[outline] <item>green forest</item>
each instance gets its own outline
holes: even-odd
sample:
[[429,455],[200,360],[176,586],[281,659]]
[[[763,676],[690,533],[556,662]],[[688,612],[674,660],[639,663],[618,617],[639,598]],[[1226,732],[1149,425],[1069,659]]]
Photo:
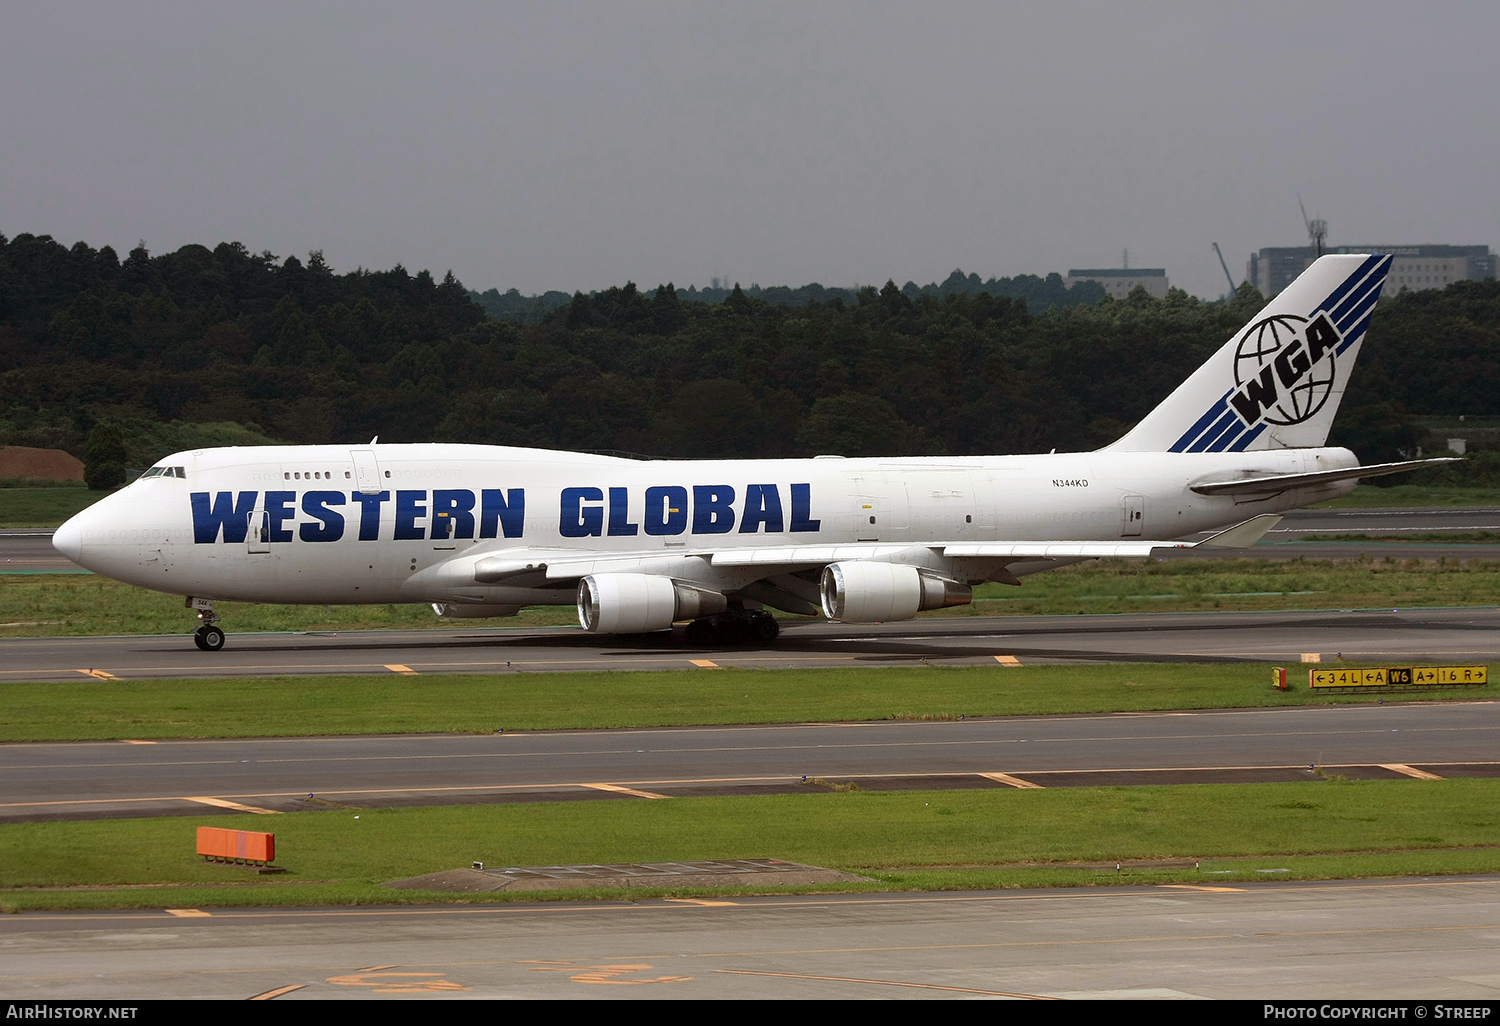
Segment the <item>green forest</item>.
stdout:
[[[591,294],[473,293],[454,277],[405,270],[335,272],[316,251],[306,259],[252,253],[236,242],[152,256],[142,244],[121,260],[114,250],[22,233],[0,241],[0,444],[57,447],[81,456],[100,424],[122,433],[130,466],[145,466],[173,449],[209,444],[430,441],[473,442],[683,457],[1016,453],[1097,448],[1122,434],[1261,307],[1264,297],[1246,285],[1227,301],[1205,302],[1174,289],[1161,301],[1138,291],[1115,302],[1095,286],[1065,289],[1059,276],[988,280],[957,271],[940,285],[839,290],[815,286],[708,290],[620,286]],[[1366,462],[1394,459],[1435,443],[1413,417],[1482,417],[1500,410],[1500,282],[1463,282],[1438,290],[1383,298],[1330,444],[1349,445]],[[1471,475],[1492,461],[1471,459]]]

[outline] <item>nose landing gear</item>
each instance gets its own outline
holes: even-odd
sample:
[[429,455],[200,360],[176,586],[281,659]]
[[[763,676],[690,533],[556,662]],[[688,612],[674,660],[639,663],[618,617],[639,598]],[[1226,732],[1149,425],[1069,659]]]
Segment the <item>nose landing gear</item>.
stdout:
[[217,652],[224,647],[226,638],[224,632],[216,625],[219,619],[214,613],[212,601],[188,597],[187,602],[188,607],[196,609],[200,625],[193,635],[195,646],[204,651]]

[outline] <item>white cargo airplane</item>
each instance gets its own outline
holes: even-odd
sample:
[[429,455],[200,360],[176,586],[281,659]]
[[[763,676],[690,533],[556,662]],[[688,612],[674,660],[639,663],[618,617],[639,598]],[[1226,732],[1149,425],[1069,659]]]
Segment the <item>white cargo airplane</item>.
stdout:
[[[687,619],[689,642],[776,639],[778,625],[764,607],[851,623],[902,620],[924,610],[970,603],[973,585],[992,580],[1015,585],[1028,574],[1091,558],[1147,555],[1156,548],[1249,546],[1278,520],[1275,513],[1348,493],[1358,479],[1413,469],[1440,459],[1362,466],[1348,449],[1323,447],[1389,266],[1390,256],[1323,256],[1118,442],[1096,452],[1014,456],[713,461],[645,461],[524,448],[434,444],[317,445],[207,449],[178,453],[66,522],[53,536],[56,549],[86,569],[142,587],[186,596],[201,620],[194,641],[210,652],[224,645],[214,600],[319,604],[424,602],[446,617],[509,617],[528,604],[576,604],[582,629],[606,635],[661,631]],[[1227,527],[1197,544],[1172,540]]]

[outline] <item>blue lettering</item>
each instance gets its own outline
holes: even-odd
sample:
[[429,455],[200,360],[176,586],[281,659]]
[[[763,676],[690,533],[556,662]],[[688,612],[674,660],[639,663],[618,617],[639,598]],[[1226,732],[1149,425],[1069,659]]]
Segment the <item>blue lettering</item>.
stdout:
[[303,512],[317,519],[320,523],[302,523],[299,527],[299,536],[303,542],[336,542],[343,536],[345,523],[343,515],[326,508],[332,505],[345,505],[347,500],[341,491],[311,491],[303,494],[302,503]]
[[729,485],[694,485],[693,490],[693,519],[692,534],[716,534],[731,532],[735,518],[732,504],[735,498],[735,490]]
[[647,535],[657,536],[682,534],[686,530],[688,515],[688,496],[686,488],[679,486],[655,486],[647,489],[645,495],[644,529]]
[[381,505],[390,499],[390,491],[370,492],[353,492],[350,496],[361,504],[359,541],[378,541],[381,510]]
[[289,542],[293,540],[293,534],[290,529],[284,529],[282,525],[286,520],[295,520],[296,514],[292,507],[295,503],[296,493],[292,491],[266,492],[266,511],[269,529],[266,540],[270,542]]
[[426,490],[398,490],[396,494],[396,512],[394,534],[395,540],[419,540],[424,538],[424,530],[414,522],[418,519],[427,517],[427,506],[420,504],[426,501],[427,494]]
[[603,502],[604,494],[599,488],[589,487],[564,488],[561,494],[560,534],[564,537],[600,536],[603,529],[604,511],[602,506],[582,507],[582,501]]
[[195,544],[213,544],[218,540],[221,526],[225,543],[244,543],[250,514],[255,506],[258,491],[243,491],[238,494],[237,504],[232,492],[217,492],[211,508],[208,492],[195,492],[190,494]]
[[525,498],[523,489],[509,489],[507,494],[497,489],[483,489],[481,495],[480,538],[497,538],[497,523],[506,538],[521,537],[524,530]]
[[608,536],[636,536],[639,532],[639,525],[628,522],[628,490],[622,487],[610,487],[609,492]]
[[747,486],[744,513],[740,522],[739,533],[756,533],[763,524],[767,533],[778,533],[784,531],[783,511],[778,487],[773,484],[752,484]]
[[792,508],[790,532],[817,532],[822,521],[810,519],[810,483],[791,484],[791,504]]
[[451,536],[460,539],[472,539],[474,535],[474,517],[472,511],[476,500],[473,491],[459,489],[455,490],[434,490],[433,495],[433,516],[431,536],[435,539],[445,539]]

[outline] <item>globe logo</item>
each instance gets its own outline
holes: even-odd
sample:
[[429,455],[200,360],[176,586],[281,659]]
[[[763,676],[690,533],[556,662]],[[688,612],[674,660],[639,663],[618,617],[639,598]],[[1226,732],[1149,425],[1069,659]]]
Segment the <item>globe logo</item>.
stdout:
[[[1301,347],[1304,361],[1307,347],[1303,330],[1309,318],[1292,315],[1276,315],[1257,322],[1245,331],[1237,346],[1234,367],[1237,387],[1254,379],[1271,380],[1286,372],[1279,366],[1263,379],[1267,369],[1281,353],[1294,358],[1293,346]],[[1302,423],[1316,414],[1323,406],[1331,393],[1335,378],[1335,353],[1331,350],[1290,386],[1278,381],[1277,402],[1266,410],[1262,419],[1269,424],[1288,425]]]

